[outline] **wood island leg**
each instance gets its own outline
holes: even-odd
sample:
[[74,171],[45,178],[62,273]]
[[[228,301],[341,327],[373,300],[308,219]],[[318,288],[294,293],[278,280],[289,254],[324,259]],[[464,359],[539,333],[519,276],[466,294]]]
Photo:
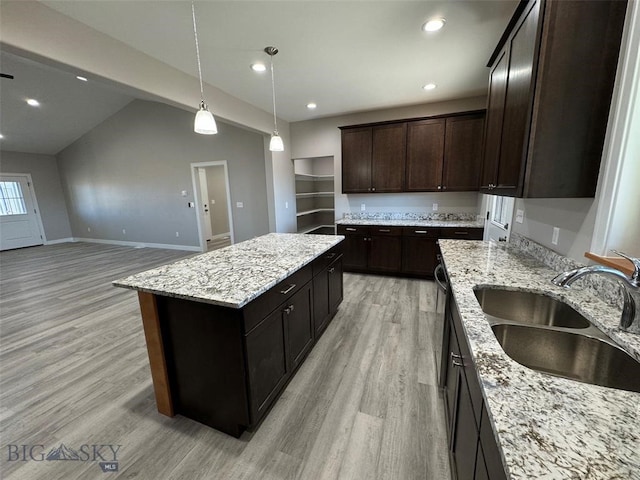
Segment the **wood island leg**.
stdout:
[[157,406],[158,411],[162,414],[172,417],[175,415],[172,400],[165,356],[156,301],[156,296],[153,294],[139,291],[138,294],[146,343],[150,365],[152,378]]

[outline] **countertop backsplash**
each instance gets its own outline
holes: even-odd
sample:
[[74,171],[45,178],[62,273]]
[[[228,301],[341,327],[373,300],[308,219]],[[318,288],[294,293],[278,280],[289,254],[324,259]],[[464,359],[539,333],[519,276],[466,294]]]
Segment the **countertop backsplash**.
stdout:
[[348,220],[405,220],[436,221],[476,221],[478,216],[474,213],[413,213],[391,212],[358,212],[356,213],[344,213],[343,219]]
[[[527,253],[559,273],[577,268],[583,267],[587,263],[582,263],[557,253],[550,249],[512,231],[508,246]],[[577,281],[574,285],[579,288],[585,288],[594,295],[611,305],[621,309],[623,304],[623,296],[621,291],[622,287],[614,280],[597,274],[595,275],[589,275]],[[640,333],[640,331],[632,330],[632,333]]]

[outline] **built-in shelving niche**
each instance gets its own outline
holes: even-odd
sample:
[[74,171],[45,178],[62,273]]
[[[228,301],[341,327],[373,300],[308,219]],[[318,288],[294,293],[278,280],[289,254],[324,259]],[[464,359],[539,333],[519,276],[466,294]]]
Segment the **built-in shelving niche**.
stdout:
[[335,221],[334,198],[335,187],[334,182],[334,160],[332,156],[328,156],[294,160],[294,165],[296,192],[297,233],[335,234]]

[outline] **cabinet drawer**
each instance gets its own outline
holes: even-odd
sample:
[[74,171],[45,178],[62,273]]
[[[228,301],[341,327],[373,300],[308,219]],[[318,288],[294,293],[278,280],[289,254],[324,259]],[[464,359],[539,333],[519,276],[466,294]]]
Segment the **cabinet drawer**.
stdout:
[[403,227],[402,232],[404,236],[412,236],[428,238],[438,238],[440,234],[440,228],[424,227]]
[[340,235],[355,235],[353,234],[362,235],[368,235],[370,232],[370,226],[350,225],[337,225],[337,233]]
[[383,236],[402,236],[402,229],[403,228],[399,227],[379,226],[373,227],[373,225],[370,229],[370,235]]
[[459,228],[449,227],[447,228],[442,228],[440,234],[439,238],[446,239],[455,239],[478,240],[482,240],[484,228]]
[[329,250],[321,255],[312,262],[312,271],[314,277],[324,270],[329,264],[337,259],[343,252],[342,241],[341,243],[333,247]]
[[312,279],[312,265],[308,264],[252,301],[243,308],[244,320],[244,330],[245,334],[251,330],[272,311],[298,291],[299,289]]

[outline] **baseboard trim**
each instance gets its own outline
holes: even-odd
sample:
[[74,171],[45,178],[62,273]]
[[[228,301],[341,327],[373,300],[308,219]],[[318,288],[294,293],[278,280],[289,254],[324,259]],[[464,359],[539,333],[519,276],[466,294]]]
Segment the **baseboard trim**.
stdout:
[[125,246],[137,248],[155,248],[162,249],[179,250],[201,252],[200,246],[193,246],[169,244],[123,241],[77,237],[70,240],[76,242],[83,242]]
[[227,233],[218,234],[211,237],[211,241],[212,240],[222,239],[226,237],[230,238],[230,232],[225,232]]
[[70,243],[74,241],[74,237],[69,237],[65,238],[52,240],[48,240],[44,242],[44,245],[52,245],[64,243]]

